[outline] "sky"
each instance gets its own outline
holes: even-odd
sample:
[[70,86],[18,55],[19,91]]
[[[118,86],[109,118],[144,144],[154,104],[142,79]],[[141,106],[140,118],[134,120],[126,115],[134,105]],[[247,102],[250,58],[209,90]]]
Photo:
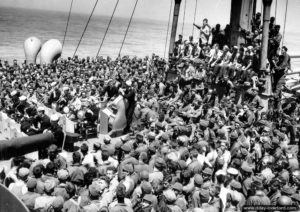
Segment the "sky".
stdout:
[[[183,15],[186,2],[185,23],[193,23],[194,19],[194,14],[196,1],[198,2],[197,11],[195,21],[200,24],[203,18],[208,18],[211,24],[215,24],[218,22],[222,25],[229,23],[230,17],[230,0],[182,0],[179,18],[179,23],[183,22]],[[164,21],[168,20],[171,2],[175,0],[139,0],[136,11],[134,15],[135,18],[152,19]],[[70,6],[71,0],[0,0],[0,7],[14,7],[34,9],[40,9],[56,11],[60,11],[68,13]],[[300,7],[300,0],[289,0],[289,4],[288,8],[289,14],[287,18],[289,25],[297,25],[298,21],[292,21],[300,19],[299,11]],[[96,0],[74,0],[72,12],[90,14]],[[95,15],[106,15],[110,16],[117,0],[99,0],[95,11]],[[120,0],[115,16],[120,17],[130,17],[135,1],[136,0]],[[284,21],[285,7],[286,0],[273,0],[273,3],[271,11],[271,15],[275,16],[275,8],[276,2],[278,3],[277,10],[277,15],[278,23],[282,25]],[[261,4],[262,0],[257,0],[257,11],[261,11]]]

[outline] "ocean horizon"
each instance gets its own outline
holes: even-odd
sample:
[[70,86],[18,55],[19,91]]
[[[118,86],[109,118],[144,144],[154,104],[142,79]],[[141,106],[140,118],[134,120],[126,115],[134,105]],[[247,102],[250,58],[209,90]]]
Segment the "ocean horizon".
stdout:
[[[43,43],[50,39],[59,39],[62,44],[67,21],[68,13],[44,10],[37,10],[16,8],[0,7],[0,59],[11,61],[15,59],[22,62],[25,58],[23,44],[26,38],[34,36],[40,39]],[[168,22],[163,21],[133,18],[133,20],[125,41],[121,55],[125,55],[143,57],[154,53],[160,56],[164,56]],[[109,16],[103,16],[95,15],[92,18],[76,54],[81,58],[89,56],[95,58],[110,18]],[[113,58],[117,57],[129,19],[125,17],[114,17],[99,56],[109,56]],[[88,18],[89,14],[72,13],[62,55],[63,58],[72,57],[80,38]],[[293,23],[286,29],[284,45],[288,46],[290,54],[300,54],[300,29]],[[183,34],[185,40],[192,34],[192,23],[185,23]],[[229,20],[223,19],[219,21],[210,22],[212,28],[215,24],[220,23],[223,29]],[[182,24],[179,20],[177,32],[181,34]],[[195,28],[194,33],[195,39],[198,39],[199,31]],[[167,54],[169,41],[167,41],[166,56]]]

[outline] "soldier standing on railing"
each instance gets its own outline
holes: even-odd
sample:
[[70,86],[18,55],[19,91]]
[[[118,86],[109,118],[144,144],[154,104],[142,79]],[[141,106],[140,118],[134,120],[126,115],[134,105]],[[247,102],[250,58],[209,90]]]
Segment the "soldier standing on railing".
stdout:
[[282,55],[279,56],[279,61],[276,63],[274,63],[274,81],[273,85],[274,90],[275,90],[279,81],[287,72],[291,67],[290,58],[289,54],[287,52],[288,50],[286,46],[283,46],[282,49]]

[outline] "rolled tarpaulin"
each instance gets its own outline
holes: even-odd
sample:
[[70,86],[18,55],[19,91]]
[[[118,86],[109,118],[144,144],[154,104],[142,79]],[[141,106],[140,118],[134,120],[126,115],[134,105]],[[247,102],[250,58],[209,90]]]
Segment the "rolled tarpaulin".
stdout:
[[36,63],[36,59],[38,54],[41,49],[42,44],[40,40],[38,38],[34,37],[28,37],[24,42],[24,51],[27,65],[28,64],[32,63],[34,64]]
[[11,140],[4,140],[0,141],[0,160],[7,160],[13,157],[21,156],[38,150],[41,149],[46,148],[52,144],[55,143],[55,139],[53,134],[51,133],[47,133],[43,134],[40,134],[32,136],[25,137],[13,139]]
[[52,62],[60,57],[62,52],[62,45],[60,41],[56,39],[51,39],[44,43],[41,50],[40,59],[41,64],[48,64],[52,63]]

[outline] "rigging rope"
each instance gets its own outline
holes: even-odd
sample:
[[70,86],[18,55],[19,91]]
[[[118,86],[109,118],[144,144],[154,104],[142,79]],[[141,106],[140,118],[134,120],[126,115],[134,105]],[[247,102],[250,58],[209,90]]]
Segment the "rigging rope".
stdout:
[[[193,22],[194,24],[195,22],[197,9],[198,0],[196,0],[196,2],[194,14],[194,18]],[[193,23],[193,25],[192,32],[192,36],[194,36],[194,27],[195,27]]]
[[169,14],[168,24],[167,28],[167,32],[165,44],[164,53],[164,59],[165,57],[166,51],[168,38],[169,32],[169,28],[171,16],[173,1],[174,0],[171,0],[171,2]]
[[288,4],[288,0],[286,0],[286,8],[285,13],[284,26],[282,40],[282,45],[283,47],[285,34],[286,24],[287,14]]
[[67,33],[69,22],[72,8],[73,2],[73,0],[71,0],[71,3],[68,16],[66,27],[65,31],[64,36],[62,47],[62,49],[63,49],[65,41],[65,40]]
[[187,0],[185,0],[184,12],[183,17],[182,31],[181,35],[182,34],[183,35],[184,26],[185,20],[185,16],[186,8]]
[[124,43],[126,39],[127,34],[132,21],[133,16],[135,12],[137,4],[139,0],[136,0],[134,8],[130,18],[130,20],[125,33],[122,43],[121,48],[120,48],[118,56],[120,56]]
[[100,52],[105,39],[108,31],[109,29],[113,18],[117,7],[119,3],[119,0],[117,0],[116,4],[114,8],[113,12],[108,25],[105,32],[104,36],[102,40],[96,56],[98,56]]
[[96,0],[95,4],[90,15],[85,27],[80,39],[78,44],[73,55],[73,57],[74,57],[77,51],[80,44],[85,33],[90,21],[96,7],[98,3],[98,0]]
[[276,21],[277,17],[277,5],[278,1],[276,0],[275,5],[275,24],[277,20]]

